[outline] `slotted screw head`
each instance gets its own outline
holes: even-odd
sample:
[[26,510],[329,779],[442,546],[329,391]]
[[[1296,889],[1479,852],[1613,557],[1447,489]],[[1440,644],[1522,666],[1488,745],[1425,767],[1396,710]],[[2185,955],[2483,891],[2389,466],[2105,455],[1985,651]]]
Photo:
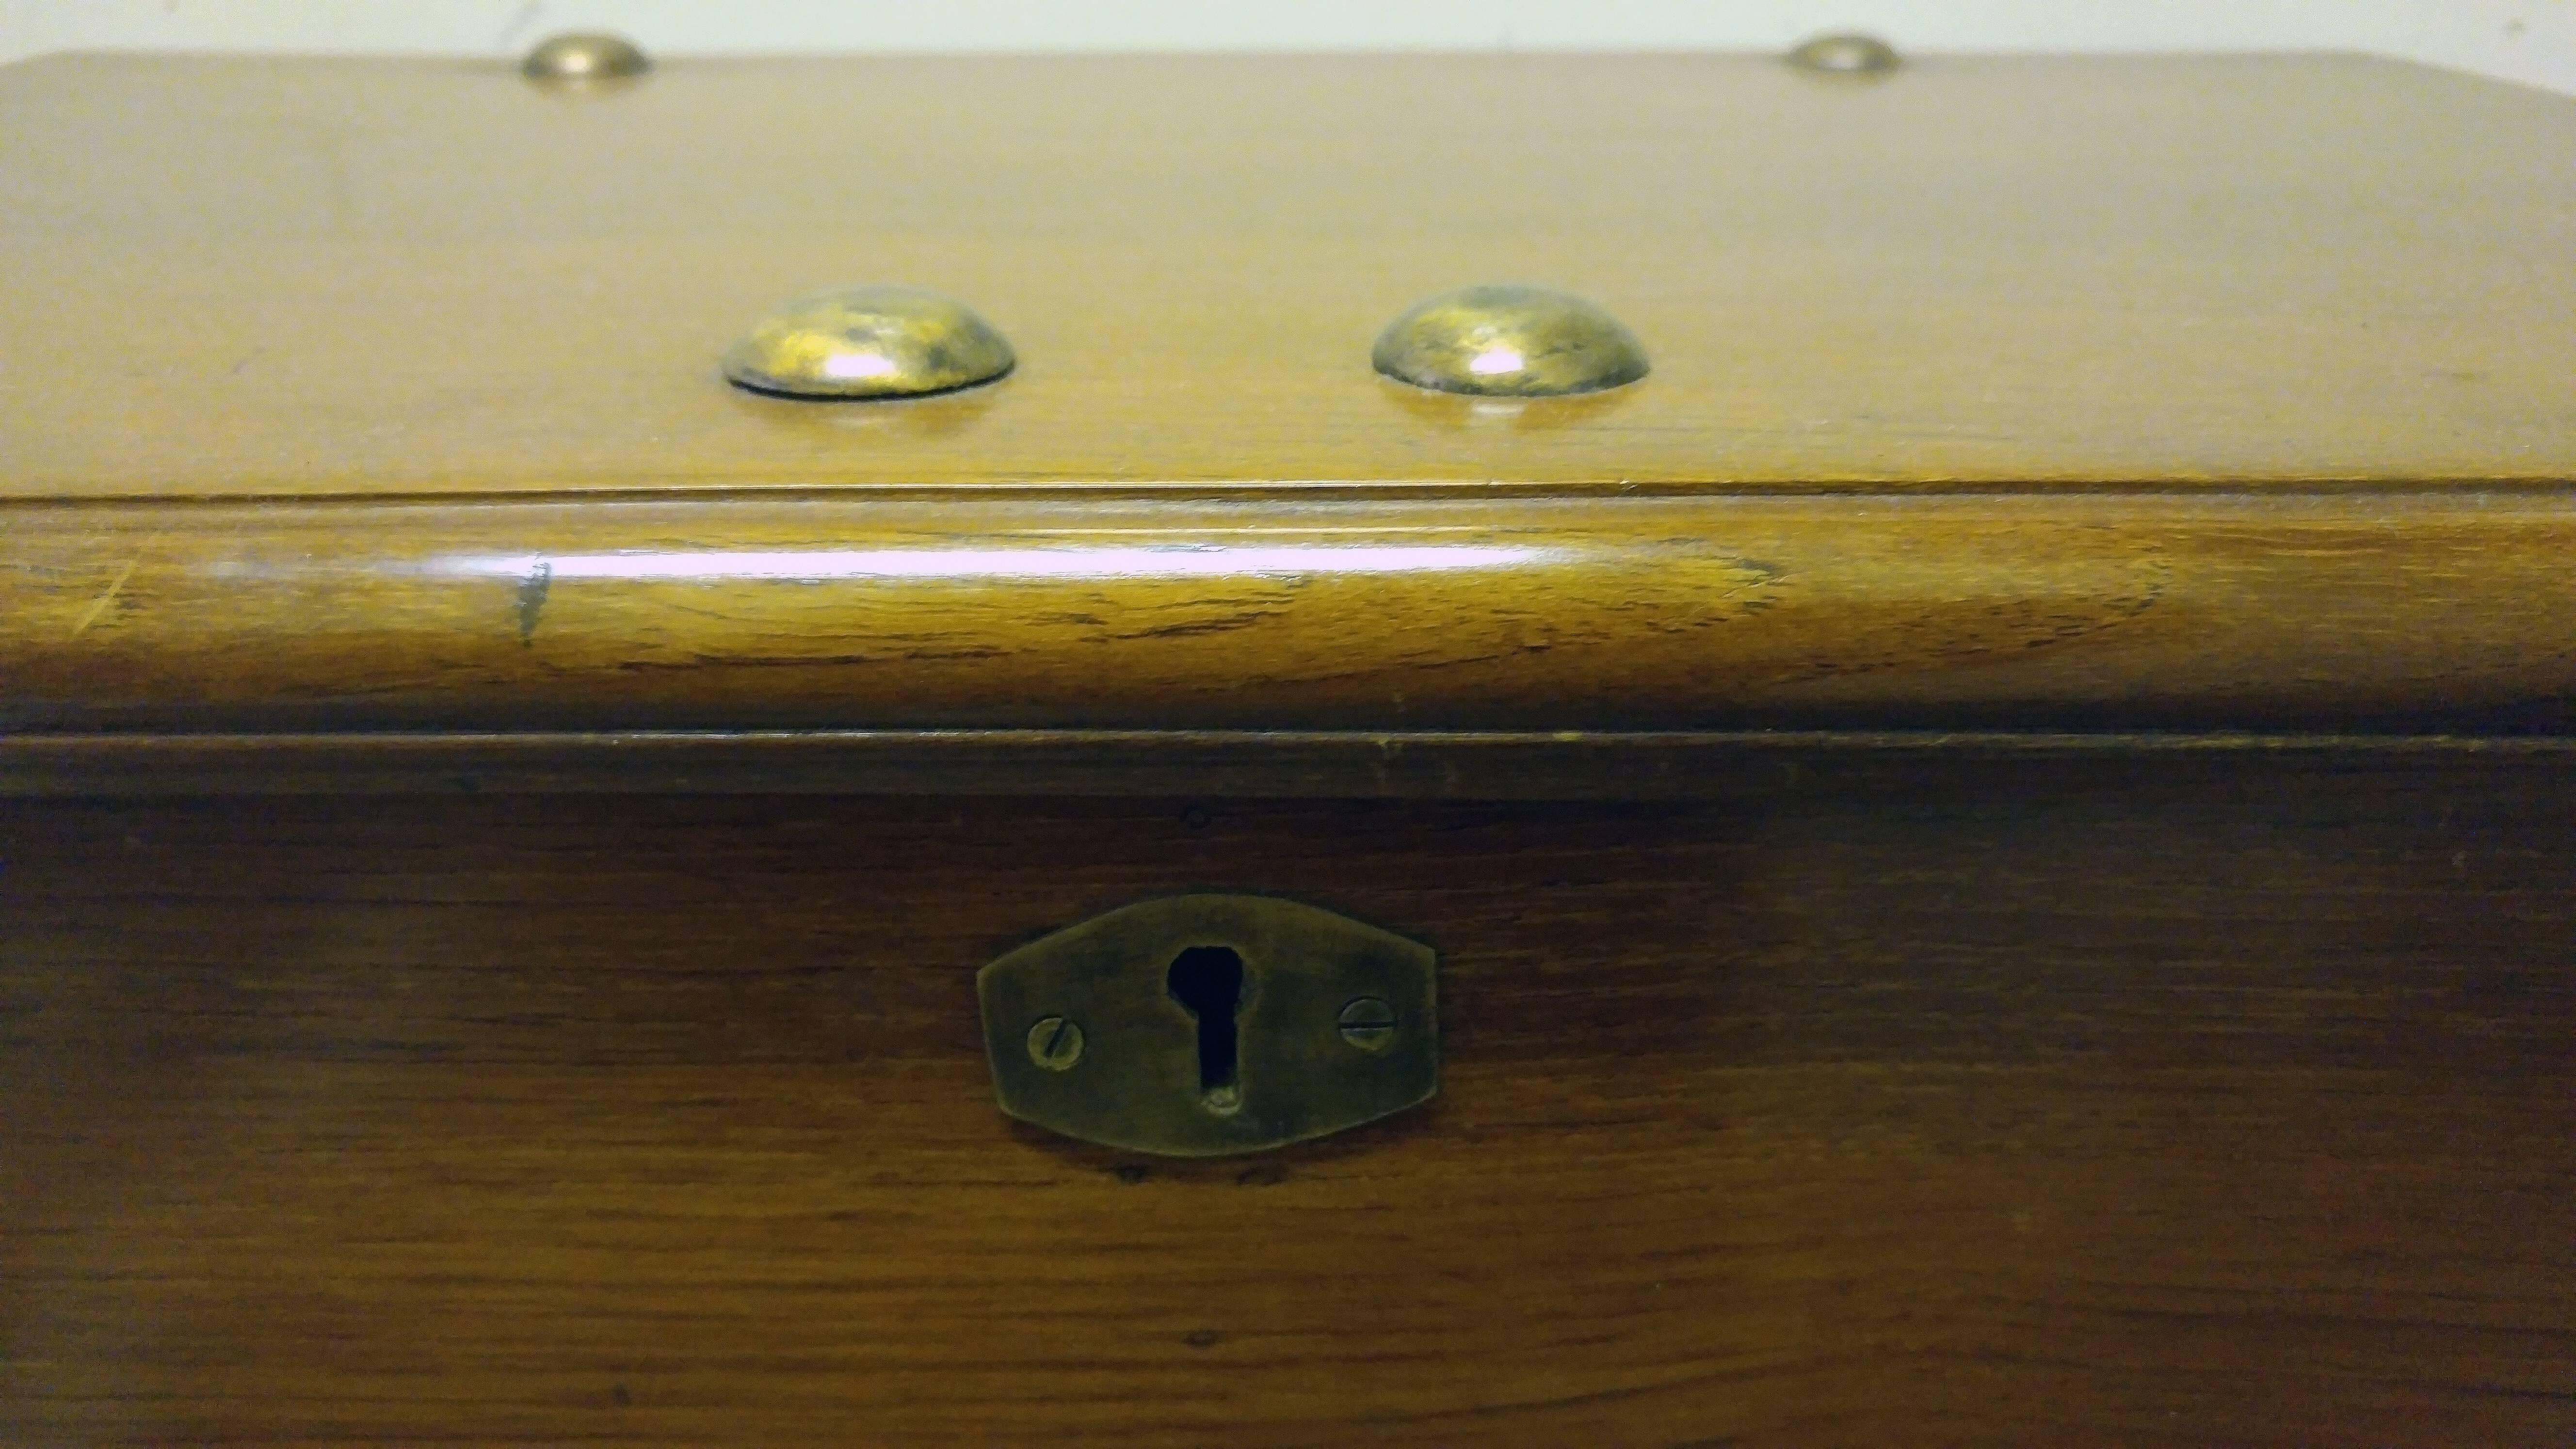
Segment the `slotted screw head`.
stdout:
[[1347,1042],[1364,1050],[1375,1051],[1384,1049],[1394,1039],[1397,1023],[1395,1011],[1386,1001],[1373,997],[1361,997],[1346,1004],[1339,1014],[1338,1022],[1341,1034]]
[[1051,1015],[1039,1019],[1029,1030],[1026,1041],[1030,1058],[1038,1065],[1049,1070],[1060,1071],[1069,1069],[1079,1061],[1084,1051],[1084,1035],[1080,1026],[1067,1017]]

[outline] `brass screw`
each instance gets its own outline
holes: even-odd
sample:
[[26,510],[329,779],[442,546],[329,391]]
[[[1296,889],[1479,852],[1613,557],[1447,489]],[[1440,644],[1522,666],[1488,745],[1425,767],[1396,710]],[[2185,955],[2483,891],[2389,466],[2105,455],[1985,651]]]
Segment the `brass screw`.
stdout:
[[1054,1071],[1068,1070],[1078,1062],[1084,1050],[1084,1033],[1078,1024],[1063,1016],[1050,1015],[1039,1019],[1031,1028],[1025,1041],[1032,1061],[1042,1068]]
[[1896,69],[1900,62],[1897,52],[1883,40],[1863,34],[1830,34],[1809,39],[1787,53],[1786,60],[1792,66],[1803,70],[1839,76],[1878,77]]
[[1363,1050],[1380,1051],[1392,1043],[1398,1019],[1390,1004],[1379,998],[1363,997],[1351,1001],[1342,1008],[1338,1019],[1341,1035],[1350,1044]]
[[522,61],[521,72],[529,81],[558,86],[578,86],[629,80],[650,69],[650,61],[638,47],[621,37],[602,33],[567,33],[550,37],[533,48]]

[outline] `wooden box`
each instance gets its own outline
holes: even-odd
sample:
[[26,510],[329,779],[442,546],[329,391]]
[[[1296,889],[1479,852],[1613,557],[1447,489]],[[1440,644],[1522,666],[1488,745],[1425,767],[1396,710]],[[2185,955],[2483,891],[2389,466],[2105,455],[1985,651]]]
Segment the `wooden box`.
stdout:
[[[9,1443],[2559,1444],[2576,1434],[2576,1088],[2570,698],[2576,687],[2576,108],[2543,94],[2366,59],[1927,59],[1853,75],[1742,57],[676,61],[620,84],[540,85],[499,64],[64,57],[0,72],[0,1433]],[[975,977],[1003,953],[1130,902],[1208,891],[1291,898],[1434,948],[1440,1092],[1416,1110],[1275,1152],[1179,1159],[1069,1140],[998,1111]],[[902,402],[795,402],[730,387],[718,359],[766,309],[811,288],[899,281],[966,299],[1018,350],[1007,379]],[[1424,295],[1506,280],[1568,288],[1624,320],[1652,359],[1644,381],[1574,397],[1466,397],[1376,375],[1370,339]]]

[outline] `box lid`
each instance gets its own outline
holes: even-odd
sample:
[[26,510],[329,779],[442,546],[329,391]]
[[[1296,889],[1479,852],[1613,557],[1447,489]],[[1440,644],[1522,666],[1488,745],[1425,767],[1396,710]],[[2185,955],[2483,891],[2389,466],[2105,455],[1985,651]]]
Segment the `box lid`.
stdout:
[[[2553,730],[2576,687],[2576,327],[2576,105],[2535,92],[2360,58],[1926,59],[1865,82],[1746,57],[1424,57],[696,60],[571,94],[468,62],[60,58],[0,71],[0,510],[0,788],[77,788],[114,751],[220,734],[262,759],[290,734],[482,749],[544,737],[626,748],[651,731],[854,741],[1020,731],[1071,744],[1081,772],[1142,741],[1335,738],[1364,753],[1441,735],[1558,744],[1774,730],[2246,731]],[[1012,338],[1021,365],[997,384],[898,404],[790,402],[729,386],[718,358],[766,308],[818,286],[925,285],[970,301]],[[1370,370],[1371,336],[1422,295],[1491,280],[1554,284],[1599,301],[1642,337],[1654,370],[1636,384],[1575,399],[1483,400],[1413,389]]]
[[[2520,480],[2576,478],[2575,104],[2524,89],[2364,58],[1921,59],[1877,84],[1816,76],[1758,57],[1459,57],[702,60],[666,64],[637,85],[571,95],[535,88],[498,63],[61,57],[0,70],[0,238],[9,276],[0,321],[0,497],[195,497],[1064,481],[1267,484],[1313,480],[1763,487]],[[865,282],[910,282],[970,301],[1017,343],[1022,366],[1003,386],[907,408],[821,409],[741,394],[718,378],[716,358],[764,309],[805,290]],[[1517,279],[1587,294],[1630,324],[1653,356],[1646,383],[1582,402],[1480,409],[1373,376],[1369,339],[1407,304],[1455,285]]]

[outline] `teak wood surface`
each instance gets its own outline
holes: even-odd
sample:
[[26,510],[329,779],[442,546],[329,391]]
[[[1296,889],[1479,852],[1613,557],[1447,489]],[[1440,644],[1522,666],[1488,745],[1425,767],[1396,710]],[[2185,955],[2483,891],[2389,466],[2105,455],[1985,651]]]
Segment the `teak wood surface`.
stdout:
[[19,510],[0,552],[0,723],[20,730],[949,728],[1586,731],[1834,724],[2048,727],[2349,728],[2486,711],[2555,720],[2576,690],[2576,503],[2558,495],[2415,495],[2367,499],[2151,497],[1306,499],[1235,502],[1058,496],[661,500],[456,504],[97,505]]
[[[2570,764],[2363,755],[2291,761],[2215,753],[1807,772],[1798,788],[1681,806],[621,797],[16,803],[0,830],[0,1435],[12,1443],[623,1443],[1850,1444],[2564,1445],[2576,1431],[2576,1165]],[[1204,887],[1278,891],[1411,934],[1441,951],[1443,1091],[1427,1108],[1323,1142],[1233,1161],[1175,1164],[1073,1145],[1001,1117],[981,1054],[973,971],[1035,935],[1145,896]]]
[[[0,70],[0,286],[0,757],[62,789],[60,737],[296,731],[572,734],[635,729],[1710,730],[1763,727],[2281,730],[2557,728],[2570,694],[2576,347],[2564,263],[2576,241],[2576,105],[2519,89],[2362,59],[1926,60],[1877,83],[1837,82],[1750,57],[878,59],[674,62],[636,83],[576,96],[476,63],[80,57]],[[793,403],[728,387],[716,358],[765,307],[816,286],[928,284],[969,299],[1015,337],[1023,365],[994,386],[891,405]],[[1469,401],[1373,376],[1367,341],[1410,300],[1462,283],[1515,278],[1591,293],[1645,336],[1656,370],[1639,384],[1578,400]]]
[[[1923,60],[1870,84],[1709,57],[675,61],[630,87],[551,95],[488,63],[76,58],[0,70],[0,789],[0,838],[0,1439],[12,1444],[307,1443],[2538,1444],[2576,1440],[2576,998],[2567,987],[2576,668],[2575,107],[2541,94],[2362,59]],[[1016,944],[1146,895],[1274,891],[1424,940],[1440,951],[1444,1090],[1426,1110],[1273,1156],[1185,1167],[1076,1146],[1002,1119],[981,1054],[972,973]],[[764,307],[816,286],[935,286],[998,321],[1023,365],[994,387],[901,405],[807,406],[728,389],[715,359]],[[1590,294],[1640,332],[1655,372],[1581,402],[1466,403],[1371,376],[1368,338],[1425,293],[1507,279]]]
[[[497,63],[60,57],[0,70],[0,253],[7,261],[4,497],[240,497],[960,483],[1503,482],[1763,487],[2553,481],[2576,477],[2566,256],[2576,249],[2576,103],[2523,88],[2361,57],[1922,59],[1879,84],[1836,83],[1759,57],[1678,56],[687,59],[601,94],[545,93]],[[916,406],[836,408],[756,397],[722,383],[717,359],[767,309],[814,288],[894,282],[961,297],[1012,338],[1021,366],[1003,383]],[[1499,408],[1382,381],[1367,362],[1375,333],[1424,296],[1494,280],[1542,283],[1592,296],[1638,332],[1655,370],[1641,385],[1570,402]]]

